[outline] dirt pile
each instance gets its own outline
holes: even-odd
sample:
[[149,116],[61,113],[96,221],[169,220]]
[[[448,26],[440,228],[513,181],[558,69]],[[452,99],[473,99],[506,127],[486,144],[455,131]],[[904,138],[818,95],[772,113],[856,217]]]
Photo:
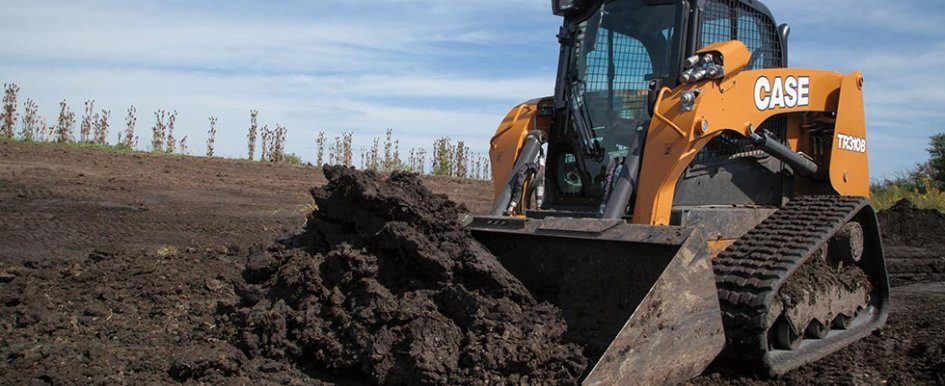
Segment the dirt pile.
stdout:
[[921,247],[930,246],[940,246],[945,247],[945,214],[933,209],[920,209],[904,198],[892,207],[879,213],[879,217],[884,240],[887,244],[917,246]]
[[892,207],[879,213],[889,276],[892,286],[898,286],[922,282],[945,282],[945,214],[933,209],[919,209],[907,200],[902,200]]
[[251,357],[263,357],[292,363],[317,380],[378,384],[575,383],[588,365],[579,346],[561,341],[567,327],[558,309],[547,303],[540,303],[480,245],[476,243],[458,221],[463,210],[444,196],[431,194],[414,175],[395,173],[386,179],[344,168],[325,168],[328,185],[311,190],[318,209],[309,216],[304,232],[268,250],[251,254],[243,275],[245,282],[236,284],[241,303],[223,319],[234,324],[232,341]]

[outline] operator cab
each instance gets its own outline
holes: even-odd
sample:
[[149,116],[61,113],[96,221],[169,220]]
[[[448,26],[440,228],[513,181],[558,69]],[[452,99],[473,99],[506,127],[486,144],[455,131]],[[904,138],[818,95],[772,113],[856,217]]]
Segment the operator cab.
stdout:
[[[580,212],[600,211],[627,157],[642,157],[642,150],[630,153],[636,140],[642,144],[650,124],[653,105],[660,88],[677,86],[683,60],[698,49],[714,43],[736,39],[746,44],[753,53],[749,69],[785,66],[784,37],[775,26],[769,12],[761,4],[737,0],[707,0],[700,9],[683,0],[555,0],[555,13],[565,18],[559,37],[561,48],[551,131],[548,141],[544,209]],[[723,136],[708,145],[684,174],[678,186],[677,205],[743,204],[781,206],[785,183],[784,165],[752,147],[742,138]],[[766,127],[776,133],[784,123],[772,122]],[[686,194],[690,190],[701,194]]]

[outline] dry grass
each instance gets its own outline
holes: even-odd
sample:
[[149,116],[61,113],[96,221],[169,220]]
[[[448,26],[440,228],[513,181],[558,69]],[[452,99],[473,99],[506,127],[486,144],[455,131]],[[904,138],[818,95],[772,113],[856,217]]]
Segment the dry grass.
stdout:
[[21,137],[27,140],[32,140],[38,135],[37,131],[39,128],[39,117],[37,116],[38,110],[38,104],[33,100],[28,98],[24,104],[25,112],[22,121],[22,126]]
[[258,132],[258,110],[251,110],[250,115],[250,126],[249,131],[247,136],[248,142],[248,158],[251,162],[254,158],[256,143]]
[[207,157],[213,157],[214,151],[216,132],[217,118],[212,115],[209,119],[210,127],[208,131],[207,148]]
[[60,111],[55,130],[57,138],[56,142],[69,142],[73,140],[72,132],[75,125],[75,113],[71,112],[65,99],[60,102]]
[[4,93],[2,113],[0,111],[0,137],[13,138],[15,134],[14,127],[17,120],[17,96],[20,88],[15,84],[4,84],[5,93]]
[[316,145],[316,166],[320,166],[324,164],[325,147],[326,141],[326,137],[324,131],[319,131],[315,141]]
[[298,207],[298,211],[299,213],[307,215],[315,212],[319,210],[319,209],[318,205],[314,203],[309,203],[311,204],[299,205]]
[[176,124],[177,112],[175,111],[169,114],[167,123],[166,127],[167,131],[166,142],[166,147],[165,152],[170,154],[174,154],[177,150],[177,142],[174,136],[174,131]]
[[166,247],[159,248],[156,253],[158,257],[162,258],[166,258],[178,256],[180,252],[176,247],[170,246],[164,246]]
[[121,143],[126,146],[130,148],[135,148],[137,143],[137,137],[135,137],[134,133],[137,120],[136,115],[136,109],[133,104],[128,110],[126,118],[126,129]]
[[110,126],[109,120],[110,118],[110,111],[106,110],[102,110],[100,114],[97,113],[94,117],[93,125],[94,143],[100,145],[107,145],[107,138]]
[[[85,101],[81,119],[76,134],[76,114],[72,112],[65,100],[61,101],[58,117],[52,124],[37,114],[39,105],[27,98],[21,129],[17,134],[17,102],[19,87],[14,84],[4,84],[5,92],[0,118],[0,138],[26,142],[52,142],[74,147],[121,151],[144,151],[138,147],[139,138],[136,134],[137,110],[133,104],[128,109],[124,121],[124,128],[118,132],[113,146],[108,141],[110,110],[95,110],[95,101],[91,99]],[[394,137],[392,129],[387,129],[383,138],[374,138],[369,148],[360,147],[361,168],[386,173],[397,171],[409,171],[461,178],[490,179],[491,175],[488,158],[472,152],[463,141],[454,142],[448,137],[437,139],[431,151],[422,147],[410,149],[406,161],[401,158],[400,140]],[[269,125],[259,125],[259,110],[250,111],[249,132],[246,136],[248,144],[248,160],[256,159],[256,149],[261,148],[259,160],[297,165],[303,164],[302,158],[294,154],[286,153],[285,146],[288,129],[280,125],[271,130]],[[150,141],[150,152],[157,154],[188,154],[187,137],[177,138],[175,134],[177,111],[156,110]],[[355,154],[353,141],[354,133],[349,131],[341,132],[331,144],[325,131],[319,131],[315,139],[317,165],[325,163],[353,167]],[[206,156],[214,158],[218,119],[211,115],[206,142]]]

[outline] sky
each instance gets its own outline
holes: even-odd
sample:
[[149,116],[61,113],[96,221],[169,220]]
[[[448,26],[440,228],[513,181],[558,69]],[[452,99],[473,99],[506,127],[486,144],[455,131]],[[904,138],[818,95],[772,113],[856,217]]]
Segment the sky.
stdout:
[[[110,110],[113,142],[131,104],[138,110],[139,146],[146,149],[155,110],[178,111],[177,138],[186,136],[191,154],[203,154],[211,115],[218,118],[216,154],[231,157],[246,157],[250,109],[260,110],[259,123],[288,128],[286,151],[314,161],[316,133],[323,130],[329,138],[345,132],[354,132],[354,148],[368,147],[390,127],[404,155],[409,148],[430,147],[436,137],[465,141],[474,152],[486,153],[489,139],[504,116],[516,103],[553,93],[558,51],[556,35],[561,19],[552,15],[548,0],[355,0],[207,1],[203,0],[77,1],[48,0],[9,2],[0,16],[0,34],[7,38],[0,46],[0,82],[20,85],[20,101],[30,98],[38,102],[40,115],[54,122],[62,99],[80,116],[85,100],[94,99],[96,108]],[[925,149],[929,136],[945,129],[945,90],[940,79],[945,75],[945,8],[940,0],[882,1],[878,0],[771,0],[767,2],[778,22],[792,24],[789,56],[792,66],[863,72],[873,178],[889,177],[927,159]]]

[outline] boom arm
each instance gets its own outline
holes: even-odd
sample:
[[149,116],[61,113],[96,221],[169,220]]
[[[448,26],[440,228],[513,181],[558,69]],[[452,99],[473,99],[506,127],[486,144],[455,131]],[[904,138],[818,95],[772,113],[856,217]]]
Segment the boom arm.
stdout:
[[647,138],[633,220],[636,224],[669,225],[677,181],[701,149],[724,131],[732,131],[748,137],[765,121],[775,116],[789,113],[824,112],[836,114],[835,132],[829,167],[829,182],[840,195],[869,197],[869,181],[862,92],[863,76],[858,72],[845,75],[827,71],[787,68],[739,71],[739,59],[747,56],[747,48],[736,40],[708,47],[704,51],[727,53],[726,74],[722,79],[704,81],[678,87],[674,90],[664,89],[659,96]]

